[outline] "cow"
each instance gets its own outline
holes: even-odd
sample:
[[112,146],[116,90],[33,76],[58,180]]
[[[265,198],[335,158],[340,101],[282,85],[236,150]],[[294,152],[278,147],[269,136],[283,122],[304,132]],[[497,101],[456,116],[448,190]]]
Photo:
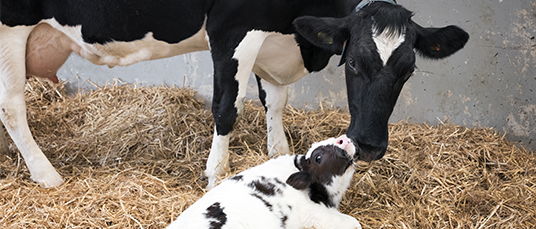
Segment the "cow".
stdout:
[[297,229],[304,228],[329,229],[333,228],[342,229],[360,229],[362,225],[353,217],[340,213],[337,209],[345,191],[349,187],[355,170],[354,164],[355,147],[351,141],[345,134],[336,139],[332,138],[320,142],[314,143],[305,155],[280,156],[255,167],[250,168],[226,180],[208,192],[182,213],[167,229],[190,229],[227,228],[231,229],[250,228],[276,228]]
[[25,160],[33,180],[47,188],[62,184],[63,180],[34,141],[27,124],[24,91],[25,76],[45,77],[57,83],[56,72],[72,52],[98,65],[125,66],[142,61],[164,58],[201,50],[210,50],[214,68],[214,85],[212,107],[215,127],[211,149],[204,174],[209,178],[207,188],[213,187],[217,176],[224,174],[227,168],[228,148],[231,131],[243,113],[247,83],[251,71],[255,73],[259,89],[259,97],[264,106],[267,119],[267,146],[269,155],[290,153],[282,122],[282,115],[287,99],[287,87],[309,73],[324,69],[332,55],[341,55],[341,64],[345,65],[348,104],[351,120],[347,133],[357,149],[359,160],[368,161],[378,160],[385,154],[388,142],[388,121],[403,85],[411,76],[415,67],[415,52],[429,59],[439,59],[447,57],[461,49],[469,39],[469,35],[457,26],[424,28],[411,20],[412,12],[392,0],[257,0],[253,2],[245,0],[220,1],[208,0],[158,0],[154,1],[134,0],[76,0],[1,0],[0,11],[0,118]]

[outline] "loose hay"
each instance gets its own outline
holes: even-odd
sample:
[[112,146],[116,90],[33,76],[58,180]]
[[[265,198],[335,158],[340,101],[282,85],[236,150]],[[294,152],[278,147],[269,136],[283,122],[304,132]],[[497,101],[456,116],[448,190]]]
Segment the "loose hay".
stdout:
[[[62,84],[57,85],[31,78],[27,87],[28,118],[30,127],[38,144],[66,180],[66,184],[54,189],[44,190],[30,181],[28,171],[15,146],[10,142],[11,153],[0,158],[0,224],[2,228],[163,228],[204,194],[205,180],[200,179],[209,151],[214,127],[210,111],[203,110],[203,104],[193,98],[195,91],[173,87],[138,87],[115,82],[92,92],[72,97],[66,96]],[[435,126],[420,124],[399,123],[390,125],[390,145],[386,156],[368,167],[361,167],[339,210],[357,218],[365,228],[536,228],[536,163],[535,154],[508,141],[494,130],[470,128],[446,124]],[[343,134],[349,124],[350,116],[345,110],[322,109],[315,111],[304,111],[288,107],[284,117],[285,127],[291,143],[297,153],[303,153],[312,142]],[[264,111],[261,106],[248,101],[246,112],[231,140],[230,172],[228,176],[266,161],[266,136]]]

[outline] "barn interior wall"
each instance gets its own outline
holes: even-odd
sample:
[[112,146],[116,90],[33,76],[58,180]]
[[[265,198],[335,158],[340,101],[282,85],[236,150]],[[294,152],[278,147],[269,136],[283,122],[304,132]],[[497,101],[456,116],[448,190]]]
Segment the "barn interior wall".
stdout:
[[[518,141],[532,149],[536,148],[536,1],[518,0],[437,0],[424,2],[417,0],[398,0],[398,2],[415,13],[413,20],[424,26],[440,27],[452,24],[457,25],[468,31],[471,37],[465,48],[449,58],[439,61],[418,59],[417,64],[418,69],[413,77],[406,83],[390,121],[395,122],[406,120],[410,122],[435,124],[448,121],[452,123],[472,127],[493,127],[506,135],[511,141]],[[92,89],[93,85],[88,80],[99,85],[111,82],[114,77],[124,82],[142,85],[176,85],[180,87],[191,87],[197,90],[203,99],[210,101],[212,94],[212,62],[208,51],[187,54],[167,59],[139,63],[128,67],[117,67],[110,69],[104,66],[96,66],[73,54],[57,74],[61,79],[70,82],[66,85],[71,92]],[[297,108],[316,109],[321,102],[324,106],[347,107],[343,67],[336,68],[339,57],[333,57],[328,67],[322,71],[307,76],[290,87],[288,103]],[[255,80],[251,76],[248,89],[248,97],[255,100],[258,94]]]

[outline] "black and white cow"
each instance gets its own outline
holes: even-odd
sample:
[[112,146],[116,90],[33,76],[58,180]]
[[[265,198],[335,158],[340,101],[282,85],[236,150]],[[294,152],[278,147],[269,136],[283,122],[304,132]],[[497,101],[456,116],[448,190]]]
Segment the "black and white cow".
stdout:
[[163,58],[201,50],[211,50],[214,67],[214,89],[212,110],[215,122],[215,132],[205,174],[209,179],[209,188],[213,186],[217,175],[224,173],[227,166],[229,134],[244,111],[246,88],[250,72],[254,72],[257,77],[260,98],[266,108],[269,152],[290,153],[282,124],[282,114],[287,98],[287,87],[309,73],[323,69],[332,55],[343,54],[341,61],[346,63],[346,79],[349,107],[352,118],[347,134],[357,147],[359,160],[370,161],[382,158],[387,148],[388,137],[387,124],[401,89],[413,72],[415,60],[415,50],[423,56],[434,59],[447,57],[462,48],[468,40],[468,34],[458,27],[423,28],[411,20],[412,13],[391,0],[258,0],[254,1],[240,0],[223,1],[205,0],[113,0],[2,0],[0,7],[0,118],[25,160],[33,180],[47,187],[59,186],[63,181],[34,141],[28,127],[24,97],[24,78],[29,75],[48,78],[57,83],[56,72],[72,51],[95,64],[112,66],[125,66],[142,61]]
[[344,135],[336,139],[332,138],[313,144],[305,155],[281,156],[244,171],[226,180],[208,192],[201,198],[187,209],[167,228],[172,229],[190,229],[227,228],[232,229],[273,228],[299,229],[303,228],[328,229],[357,229],[362,227],[354,217],[340,213],[337,209],[345,191],[349,186],[355,170],[354,165],[355,148],[350,139]]

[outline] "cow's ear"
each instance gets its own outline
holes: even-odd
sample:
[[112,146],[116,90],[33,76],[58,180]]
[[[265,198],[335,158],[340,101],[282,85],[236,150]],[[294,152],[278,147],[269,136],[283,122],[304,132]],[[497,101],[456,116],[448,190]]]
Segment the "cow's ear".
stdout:
[[306,189],[311,183],[311,178],[310,174],[306,172],[301,171],[293,174],[287,179],[286,183],[291,186],[295,188],[295,189],[302,190]]
[[298,18],[294,20],[293,24],[295,27],[297,32],[307,40],[316,46],[335,54],[341,54],[343,49],[343,45],[349,36],[347,31],[345,27],[345,19],[341,18],[321,18],[310,16],[304,16]]
[[415,23],[417,30],[417,38],[415,44],[415,48],[421,56],[426,57],[432,59],[441,59],[449,56],[461,49],[467,42],[469,38],[469,34],[460,28],[456,26],[451,25],[443,28],[423,28],[416,24]]

